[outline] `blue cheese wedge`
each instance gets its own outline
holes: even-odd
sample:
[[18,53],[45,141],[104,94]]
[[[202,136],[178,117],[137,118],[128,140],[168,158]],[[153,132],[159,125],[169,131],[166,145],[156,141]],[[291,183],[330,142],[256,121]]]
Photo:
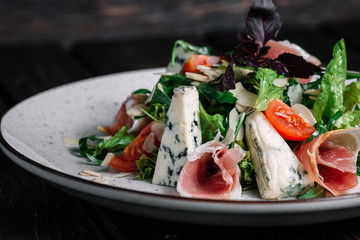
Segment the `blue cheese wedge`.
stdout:
[[255,172],[258,188],[262,198],[267,199],[278,199],[290,197],[295,197],[304,193],[314,186],[314,182],[303,166],[285,141],[272,126],[262,112],[254,112],[247,117],[245,121],[245,133],[247,144],[249,148]]
[[199,111],[199,96],[196,87],[190,86],[183,86],[174,89],[174,93],[167,115],[168,119],[167,124],[162,137],[160,148],[158,154],[154,175],[152,181],[153,184],[172,186],[176,186],[180,172],[187,161],[187,156],[193,152],[202,142]]

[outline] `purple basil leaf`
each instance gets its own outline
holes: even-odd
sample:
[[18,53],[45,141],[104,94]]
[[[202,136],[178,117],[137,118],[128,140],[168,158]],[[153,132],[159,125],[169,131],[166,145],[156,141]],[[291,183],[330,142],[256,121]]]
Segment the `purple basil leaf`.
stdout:
[[284,76],[290,77],[307,78],[317,72],[321,71],[320,67],[306,61],[303,57],[299,56],[289,53],[283,53],[275,60],[277,60],[283,63],[286,67],[288,71],[288,74]]
[[277,72],[278,75],[282,75],[287,76],[288,74],[288,70],[286,65],[280,61],[279,60],[275,60],[268,58],[264,59],[264,60],[262,68],[263,67],[269,68]]
[[260,48],[259,52],[259,56],[263,56],[267,54],[269,49],[272,47],[268,46],[265,46],[261,48]]
[[218,90],[221,92],[227,91],[231,89],[235,89],[235,73],[232,66],[232,64],[234,63],[230,62],[225,71],[225,72],[222,77],[221,80],[218,85]]
[[235,59],[236,57],[249,56],[255,56],[259,49],[259,45],[254,42],[242,42],[235,48],[234,53]]
[[246,20],[246,29],[248,34],[253,38],[258,41],[261,47],[265,45],[267,41],[276,37],[281,27],[280,15],[278,13],[272,0],[254,0],[253,4],[248,13]]

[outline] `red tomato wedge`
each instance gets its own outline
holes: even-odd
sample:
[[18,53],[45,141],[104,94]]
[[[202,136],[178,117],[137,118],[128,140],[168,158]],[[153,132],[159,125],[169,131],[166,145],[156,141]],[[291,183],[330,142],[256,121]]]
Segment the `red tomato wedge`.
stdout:
[[136,160],[139,160],[143,153],[145,153],[143,149],[143,145],[146,139],[150,134],[152,132],[152,128],[151,128],[154,123],[153,121],[152,123],[148,124],[140,133],[124,150],[121,154],[116,156],[109,161],[109,166],[110,166],[115,169],[123,171],[133,171],[138,170],[136,163]]
[[221,58],[217,56],[199,55],[192,55],[192,56],[188,58],[186,62],[184,64],[181,71],[184,75],[185,72],[191,72],[196,73],[194,72],[199,72],[199,69],[197,69],[197,66],[201,65],[205,66],[210,67],[214,64],[219,63],[220,59]]
[[266,117],[272,125],[277,131],[285,140],[294,141],[303,141],[309,137],[315,130],[311,125],[305,122],[303,118],[295,114],[294,110],[284,103],[279,100],[275,100],[270,103],[268,108],[265,112]]

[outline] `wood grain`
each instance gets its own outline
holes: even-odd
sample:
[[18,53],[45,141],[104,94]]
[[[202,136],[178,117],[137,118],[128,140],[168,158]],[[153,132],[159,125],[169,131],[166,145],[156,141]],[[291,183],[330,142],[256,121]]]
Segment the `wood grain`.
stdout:
[[[201,35],[210,31],[235,31],[244,28],[244,19],[252,2],[251,0],[203,0],[199,1],[189,0],[175,0],[171,1],[161,0],[150,1],[146,0],[81,0],[73,1],[51,0],[19,0],[15,1],[2,1],[0,5],[0,42],[59,41],[70,42],[87,39],[127,39],[142,38],[146,36],[165,36],[172,35],[177,37],[188,34]],[[309,0],[296,1],[286,0],[274,0],[285,26],[303,26],[315,28],[326,22],[342,22],[356,19],[360,19],[358,12],[360,8],[360,0],[321,0],[317,1]]]

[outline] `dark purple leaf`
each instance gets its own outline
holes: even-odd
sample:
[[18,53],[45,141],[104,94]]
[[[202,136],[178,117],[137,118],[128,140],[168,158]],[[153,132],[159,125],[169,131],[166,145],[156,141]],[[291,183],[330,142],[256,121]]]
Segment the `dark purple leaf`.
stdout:
[[288,71],[288,74],[284,76],[290,77],[307,78],[312,75],[316,72],[318,72],[321,70],[320,67],[306,61],[303,57],[299,56],[289,53],[283,53],[275,60],[277,60],[283,63],[286,67]]
[[230,62],[225,71],[225,72],[222,77],[220,83],[219,81],[218,88],[220,92],[222,92],[227,91],[231,89],[235,89],[235,73],[232,66],[232,64],[234,63]]
[[257,53],[259,49],[259,45],[254,42],[245,42],[241,43],[236,47],[234,51],[234,55],[235,57],[250,56],[255,56]]
[[281,24],[280,17],[272,1],[273,0],[254,0],[253,4],[248,13],[246,20],[246,25],[247,33],[254,39],[259,42],[260,46],[264,46],[267,41],[276,37],[278,32],[281,28]]
[[278,75],[282,75],[287,76],[288,72],[288,70],[285,64],[280,61],[271,59],[269,58],[268,58],[264,59],[264,60],[262,68],[263,67],[269,68],[277,72]]
[[261,48],[260,48],[259,52],[259,56],[263,56],[267,54],[269,49],[272,47],[268,46],[265,46]]

